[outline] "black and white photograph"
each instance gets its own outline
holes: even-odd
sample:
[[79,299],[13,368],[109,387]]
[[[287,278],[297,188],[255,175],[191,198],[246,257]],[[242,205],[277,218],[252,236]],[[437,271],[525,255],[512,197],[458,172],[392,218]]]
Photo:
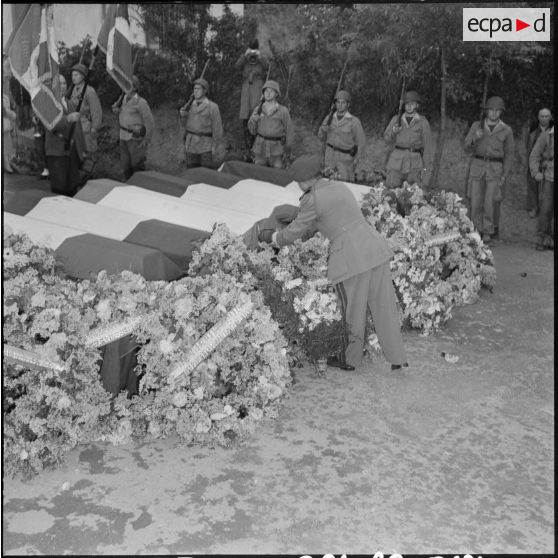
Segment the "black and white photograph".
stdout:
[[554,2],[420,2],[244,3],[2,3],[2,555],[67,555],[286,555],[303,558],[555,555],[554,274]]

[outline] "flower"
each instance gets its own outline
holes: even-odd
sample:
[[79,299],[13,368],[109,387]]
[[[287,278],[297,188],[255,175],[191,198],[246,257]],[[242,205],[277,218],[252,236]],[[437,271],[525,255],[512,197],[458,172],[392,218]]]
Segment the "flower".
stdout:
[[58,400],[56,405],[58,410],[63,410],[69,408],[72,404],[70,399],[66,396],[63,396]]
[[188,401],[188,397],[186,393],[181,391],[182,392],[175,393],[172,398],[172,402],[174,406],[180,408],[184,407],[187,403]]
[[[97,314],[102,321],[106,321],[110,320],[112,313],[110,300],[104,299],[97,304],[96,308]],[[101,272],[100,271],[99,276]]]

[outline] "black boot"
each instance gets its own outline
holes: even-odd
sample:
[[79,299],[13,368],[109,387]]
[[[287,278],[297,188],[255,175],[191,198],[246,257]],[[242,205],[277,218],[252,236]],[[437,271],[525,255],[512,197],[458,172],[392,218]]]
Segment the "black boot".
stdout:
[[345,359],[344,355],[340,356],[334,356],[328,357],[327,362],[328,366],[334,367],[349,371],[355,370],[355,367],[347,363]]

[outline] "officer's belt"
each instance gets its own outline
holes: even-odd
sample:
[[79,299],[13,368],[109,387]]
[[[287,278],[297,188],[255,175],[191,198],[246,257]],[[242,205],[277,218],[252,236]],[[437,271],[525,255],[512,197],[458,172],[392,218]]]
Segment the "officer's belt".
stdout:
[[196,132],[190,130],[186,130],[186,134],[190,134],[205,137],[212,137],[212,133]]
[[364,223],[368,223],[362,218],[361,218],[342,226],[337,230],[335,235],[330,239],[330,243],[334,241],[345,233],[351,230]]
[[265,140],[274,141],[281,141],[283,140],[283,136],[275,137],[277,136],[265,136],[259,133],[255,134]]
[[421,148],[405,147],[396,145],[395,148],[396,149],[404,151],[416,152],[422,154],[423,149]]
[[474,158],[479,159],[484,161],[493,162],[498,162],[503,163],[503,158],[490,157],[486,156],[478,155],[474,155]]
[[355,146],[349,149],[343,149],[332,145],[328,143],[327,142],[327,146],[336,151],[346,154],[352,154],[353,151]]

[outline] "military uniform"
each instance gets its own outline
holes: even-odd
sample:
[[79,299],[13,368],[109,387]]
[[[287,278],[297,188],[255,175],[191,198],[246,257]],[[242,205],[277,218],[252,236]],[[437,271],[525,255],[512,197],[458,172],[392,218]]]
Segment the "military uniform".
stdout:
[[114,105],[113,109],[118,109],[119,119],[119,139],[121,167],[126,181],[134,172],[145,170],[145,163],[147,156],[147,147],[151,140],[154,129],[154,119],[149,105],[145,99],[138,94],[139,81],[134,75],[134,89],[131,95],[124,95],[120,107]]
[[[248,122],[248,127],[251,133],[256,136],[253,146],[255,164],[277,168],[283,168],[283,156],[286,149],[290,150],[294,141],[294,127],[288,109],[274,100],[261,103],[261,112],[259,106],[254,110]],[[268,87],[275,90],[277,95],[281,94],[277,82],[270,80],[263,85],[262,92]]]
[[[486,236],[494,234],[494,203],[502,199],[501,179],[509,174],[513,163],[514,145],[513,133],[510,127],[500,119],[491,131],[486,118],[481,122],[474,122],[465,139],[465,151],[473,154],[470,165],[467,195],[471,201],[471,218],[478,232]],[[477,135],[477,130],[482,130],[483,136],[479,139]]]
[[[353,182],[355,168],[358,162],[363,156],[366,145],[366,140],[363,128],[359,119],[348,111],[340,117],[337,111],[332,115],[330,124],[330,119],[329,115],[324,119],[318,133],[319,139],[326,141],[324,160],[324,165],[337,171],[338,180]],[[336,97],[345,99],[348,103],[350,99],[347,92],[341,90]],[[338,97],[343,92],[344,96]]]
[[[393,127],[399,124],[398,114],[392,118],[384,133],[384,139],[389,144],[394,145],[386,166],[386,187],[391,188],[400,187],[404,181],[421,185],[427,186],[430,180],[433,161],[433,143],[431,129],[427,119],[416,112],[411,116],[404,113],[401,118],[401,130],[395,132]],[[405,102],[420,102],[417,92],[408,91],[405,97]]]
[[[186,118],[186,128],[184,136],[184,142],[186,157],[186,164],[188,168],[191,168],[200,166],[213,168],[213,153],[216,149],[223,136],[223,130],[220,112],[217,104],[210,100],[205,96],[200,100],[194,100],[188,110]],[[194,82],[194,85],[201,85],[207,93],[208,89],[208,84],[204,79],[200,78]]]
[[401,365],[407,361],[401,334],[395,294],[390,272],[389,261],[393,254],[386,241],[365,219],[353,195],[343,183],[320,179],[301,197],[299,213],[294,221],[274,235],[276,243],[281,246],[289,244],[309,231],[318,230],[331,241],[327,277],[335,285],[347,328],[348,345],[345,352],[346,363],[358,367],[362,360],[365,337],[367,307],[370,311],[378,337],[386,359],[393,364]]
[[542,133],[537,140],[534,145],[529,158],[529,163],[531,175],[535,178],[538,173],[542,172],[543,178],[541,185],[540,207],[537,230],[538,240],[537,248],[546,247],[550,248],[554,246],[551,230],[551,225],[553,213],[554,183],[554,125],[549,130]]

